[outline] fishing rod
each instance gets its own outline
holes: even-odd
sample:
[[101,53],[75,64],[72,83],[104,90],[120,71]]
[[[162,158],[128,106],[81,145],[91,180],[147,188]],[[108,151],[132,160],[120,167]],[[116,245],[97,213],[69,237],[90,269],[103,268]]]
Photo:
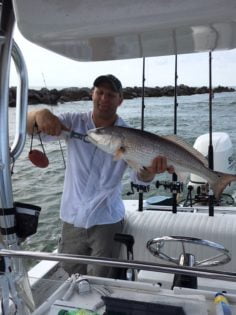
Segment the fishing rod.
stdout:
[[[210,50],[209,55],[209,138],[208,157],[208,164],[210,169],[214,170],[214,156],[212,138],[212,100],[213,96],[212,85],[212,53]],[[214,197],[213,192],[212,194],[210,189],[209,192],[209,216],[214,216]]]
[[146,81],[145,76],[145,57],[143,57],[143,66],[142,70],[143,68],[142,75],[142,99],[141,116],[141,129],[143,132],[144,128],[144,117],[145,101],[145,79]]
[[[143,132],[144,128],[144,118],[145,102],[144,103],[145,97],[145,57],[143,57],[142,77],[142,98],[141,115],[141,129]],[[139,204],[138,211],[143,211],[143,191],[139,192]]]
[[177,56],[177,52],[175,55],[175,78],[174,83],[175,81],[174,92],[174,133],[176,136],[177,132],[177,109],[178,105],[177,98],[177,84],[178,78],[177,67],[178,61]]
[[[177,53],[175,53],[175,69],[174,88],[174,133],[176,136],[177,132],[177,109],[178,105],[177,98],[177,82],[178,78],[177,67],[178,62]],[[178,190],[176,189],[175,188],[172,192],[173,202],[172,207],[172,211],[173,213],[177,213],[177,196]],[[177,183],[177,178],[178,180],[176,173],[173,173],[172,178],[172,182]]]

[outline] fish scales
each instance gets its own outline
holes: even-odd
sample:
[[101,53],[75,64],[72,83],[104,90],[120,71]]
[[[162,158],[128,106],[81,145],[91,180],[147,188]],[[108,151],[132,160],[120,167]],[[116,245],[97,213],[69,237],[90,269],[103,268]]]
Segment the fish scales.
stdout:
[[174,136],[161,136],[148,132],[132,128],[117,126],[111,126],[109,127],[105,127],[93,129],[88,132],[88,140],[102,150],[114,156],[114,159],[123,159],[132,167],[138,171],[142,168],[145,167],[151,166],[153,159],[158,156],[165,156],[167,159],[168,165],[172,165],[175,169],[175,173],[179,174],[182,172],[192,173],[206,179],[213,191],[217,200],[227,185],[233,181],[236,181],[236,175],[222,173],[214,171],[208,168],[208,162],[202,154],[190,146],[181,139]]
[[169,141],[157,135],[150,133],[141,131],[141,133],[137,132],[136,133],[136,129],[132,129],[128,130],[123,130],[125,136],[124,141],[125,152],[124,153],[124,158],[131,159],[135,159],[142,162],[142,166],[149,166],[154,158],[158,155],[166,156],[169,162],[173,164],[177,167],[184,168],[185,171],[192,171],[194,167],[194,169],[199,172],[198,169],[206,168],[201,161],[187,151],[180,147],[179,145]]

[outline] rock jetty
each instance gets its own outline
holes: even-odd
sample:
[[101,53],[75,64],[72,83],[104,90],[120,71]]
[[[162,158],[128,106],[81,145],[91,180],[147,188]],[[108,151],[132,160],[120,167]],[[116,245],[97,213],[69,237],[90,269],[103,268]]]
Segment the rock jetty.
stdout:
[[[84,87],[80,88],[76,87],[70,87],[59,90],[57,89],[53,89],[41,88],[40,90],[32,89],[28,89],[28,105],[43,104],[56,105],[61,103],[78,101],[85,100],[91,100],[91,89]],[[145,97],[151,97],[174,96],[174,86],[167,86],[163,87],[145,87]],[[186,95],[201,94],[208,93],[209,91],[208,87],[204,86],[200,87],[190,87],[186,85],[182,84],[177,87],[177,95]],[[124,99],[131,99],[135,98],[142,97],[142,87],[124,87],[123,90]],[[9,107],[15,107],[16,103],[16,87],[10,87],[9,92]],[[229,92],[233,92],[236,90],[234,88],[220,86],[213,88],[213,93]]]

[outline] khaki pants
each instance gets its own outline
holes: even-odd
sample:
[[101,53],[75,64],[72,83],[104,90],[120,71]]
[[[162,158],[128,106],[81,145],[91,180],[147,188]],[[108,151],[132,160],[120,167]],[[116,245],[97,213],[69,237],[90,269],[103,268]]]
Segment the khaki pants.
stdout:
[[[79,228],[65,222],[63,222],[61,238],[59,242],[59,252],[61,253],[79,255],[86,255],[98,257],[118,258],[120,249],[120,243],[113,240],[116,233],[121,233],[123,229],[124,219],[118,222],[113,224],[97,225],[87,229],[83,228]],[[100,265],[90,265],[75,263],[63,262],[61,265],[66,272],[70,275],[74,273],[78,273],[84,275],[88,274],[89,275],[104,277],[116,277],[116,273],[117,269]]]

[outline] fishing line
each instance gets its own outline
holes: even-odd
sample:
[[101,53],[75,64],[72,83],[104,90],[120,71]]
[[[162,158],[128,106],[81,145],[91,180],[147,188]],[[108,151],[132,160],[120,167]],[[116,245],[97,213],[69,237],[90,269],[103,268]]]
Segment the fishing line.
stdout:
[[[36,122],[33,126],[33,128],[31,136],[30,150],[28,154],[28,157],[31,162],[36,166],[41,168],[45,168],[49,165],[49,161],[47,157],[39,131],[38,130],[38,129]],[[35,131],[36,128],[36,134],[38,135],[43,152],[39,151],[41,150],[33,149],[33,142]]]
[[65,170],[66,167],[66,163],[64,153],[60,139],[58,140],[59,144],[61,153],[64,167]]
[[[37,129],[37,133],[39,138],[42,149],[44,154],[46,155],[46,154],[42,141],[40,134],[40,131],[39,133],[38,128],[36,124],[35,124],[33,128],[36,128]],[[33,129],[33,132],[31,136],[31,138],[30,151],[32,151],[33,139],[34,135],[33,137],[34,131]]]
[[[65,170],[66,168],[66,163],[64,153],[62,146],[61,140],[59,138],[58,141],[61,154],[64,167]],[[58,229],[61,228],[62,225],[61,220],[57,220],[57,227]],[[46,80],[43,72],[42,71],[42,75],[45,87],[48,89],[46,82]],[[54,114],[53,106],[50,104],[50,108],[52,113]],[[59,240],[57,240],[57,243],[59,243]],[[50,98],[50,103],[51,103],[51,99]]]
[[[16,161],[14,157],[15,156],[11,156],[11,157],[12,159],[12,164],[10,170],[11,175],[15,174],[14,173],[15,161]],[[11,155],[11,152],[10,154]]]
[[[58,141],[59,145],[62,158],[64,167],[64,169],[66,169],[66,165],[64,153],[62,146],[61,141],[59,138]],[[46,80],[43,72],[41,73],[42,75],[43,81],[46,88],[48,91],[47,83],[46,85]],[[51,98],[50,101],[50,108],[52,113],[54,113],[53,108],[51,104]]]

